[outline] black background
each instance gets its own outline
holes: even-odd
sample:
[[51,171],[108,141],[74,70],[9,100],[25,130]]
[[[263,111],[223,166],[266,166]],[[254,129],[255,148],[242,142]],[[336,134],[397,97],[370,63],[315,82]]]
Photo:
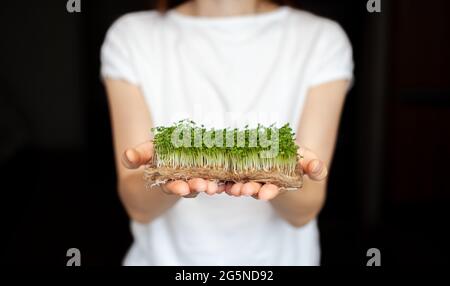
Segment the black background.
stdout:
[[[65,266],[67,249],[74,247],[81,249],[83,265],[119,265],[131,241],[127,218],[116,193],[111,132],[105,94],[99,78],[99,49],[107,29],[114,20],[125,12],[153,8],[152,1],[81,1],[82,13],[66,12],[66,0],[56,1],[3,1],[0,14],[1,39],[0,46],[0,116],[1,264]],[[365,1],[299,0],[294,3],[302,8],[337,20],[346,30],[354,47],[355,69],[355,84],[348,97],[343,114],[335,157],[330,178],[327,203],[320,217],[322,252],[322,265],[365,265],[367,248],[375,247],[381,249],[383,265],[433,264],[447,262],[449,237],[446,233],[449,195],[447,180],[450,155],[450,42],[450,24],[447,18],[450,2],[443,0],[415,1],[408,0],[382,1],[382,13],[367,13]]]

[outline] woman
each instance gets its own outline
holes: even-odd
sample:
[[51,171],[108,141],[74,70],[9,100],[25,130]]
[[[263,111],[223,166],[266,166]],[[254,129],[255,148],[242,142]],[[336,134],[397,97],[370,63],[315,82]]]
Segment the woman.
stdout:
[[[318,265],[320,261],[320,249],[316,218],[325,201],[327,168],[331,163],[342,106],[352,78],[353,67],[351,46],[344,32],[337,23],[303,11],[261,0],[191,0],[163,13],[148,11],[127,14],[116,21],[108,31],[101,53],[102,66],[101,71],[108,96],[112,120],[120,197],[131,220],[134,242],[124,261],[124,265]],[[223,118],[223,125],[244,124],[245,119],[233,120],[225,114],[274,114],[266,123],[275,118],[277,124],[289,123],[295,128],[302,158],[300,162],[306,175],[303,190],[281,193],[276,185],[269,184],[263,185],[253,182],[230,184],[224,186],[199,178],[188,181],[173,181],[146,192],[143,181],[143,165],[151,159],[153,147],[148,134],[153,126],[168,125],[199,109],[209,114],[203,120]]]

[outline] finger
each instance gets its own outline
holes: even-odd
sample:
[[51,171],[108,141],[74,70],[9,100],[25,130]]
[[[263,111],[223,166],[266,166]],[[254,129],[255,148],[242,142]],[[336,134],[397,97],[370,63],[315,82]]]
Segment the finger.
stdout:
[[248,182],[243,185],[241,190],[241,194],[245,196],[251,196],[258,193],[261,187],[261,184],[256,182]]
[[217,182],[213,181],[208,181],[207,184],[207,188],[206,192],[208,195],[212,195],[217,193],[219,188]]
[[188,184],[191,191],[198,192],[205,192],[207,189],[208,185],[206,181],[206,180],[199,178],[193,178],[188,181]]
[[197,197],[199,193],[197,192],[192,192],[187,195],[183,196],[183,198],[193,198]]
[[316,159],[309,162],[306,168],[306,172],[309,178],[316,181],[320,181],[324,180],[327,176],[328,172],[326,167],[324,163],[321,161],[317,159]]
[[300,158],[299,162],[305,174],[313,180],[319,181],[323,180],[327,177],[328,171],[325,163],[319,159],[317,155],[309,149],[304,147],[299,147],[298,152]]
[[299,161],[301,165],[303,170],[306,170],[306,168],[309,162],[316,159],[319,159],[317,155],[309,149],[305,147],[299,147],[298,152],[300,159]]
[[280,190],[278,186],[271,184],[266,184],[262,186],[257,195],[258,195],[258,199],[265,201],[271,200],[272,199],[276,197],[280,192]]
[[221,193],[225,192],[226,186],[226,184],[224,183],[219,183],[218,186],[217,194],[221,194]]
[[226,193],[231,196],[232,196],[231,189],[234,184],[232,183],[227,182],[225,186],[225,193]]
[[177,181],[173,181],[169,182],[162,186],[167,192],[181,196],[185,196],[189,194],[190,193],[190,189],[188,183],[185,182],[180,180],[175,180]]
[[131,169],[135,169],[149,162],[151,159],[153,155],[153,142],[151,141],[147,141],[133,148],[126,149],[122,156],[122,163],[126,168]]
[[243,185],[243,183],[236,183],[233,185],[232,186],[230,190],[231,195],[236,196],[240,196],[241,194],[241,189]]

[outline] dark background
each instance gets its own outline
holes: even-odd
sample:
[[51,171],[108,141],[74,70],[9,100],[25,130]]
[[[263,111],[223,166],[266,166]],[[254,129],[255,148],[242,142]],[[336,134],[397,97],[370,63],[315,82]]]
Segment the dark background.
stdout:
[[[0,150],[1,202],[0,211],[1,229],[0,260],[2,264],[65,265],[67,248],[76,247],[82,251],[82,265],[119,265],[131,241],[127,218],[116,193],[111,133],[105,94],[99,78],[99,50],[107,28],[118,17],[127,12],[151,8],[151,1],[82,1],[82,13],[66,13],[66,0],[56,1],[3,1],[0,13],[1,40],[0,45]],[[348,97],[342,119],[336,153],[330,180],[327,203],[320,217],[323,265],[365,265],[367,248],[375,247],[381,250],[383,265],[435,264],[447,262],[449,237],[446,233],[450,189],[447,184],[448,164],[450,156],[450,24],[447,15],[450,11],[450,2],[443,0],[414,1],[408,0],[382,1],[382,13],[368,14],[365,1],[300,0],[294,2],[303,8],[337,20],[348,33],[354,48],[356,82]]]

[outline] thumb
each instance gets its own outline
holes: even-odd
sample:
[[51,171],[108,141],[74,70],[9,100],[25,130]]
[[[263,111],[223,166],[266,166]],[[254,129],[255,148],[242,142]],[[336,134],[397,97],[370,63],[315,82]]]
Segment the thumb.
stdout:
[[135,169],[141,166],[146,164],[152,159],[153,155],[153,150],[154,150],[152,141],[147,141],[132,148],[130,148],[125,150],[122,156],[122,163],[126,168],[131,169]]
[[299,162],[305,174],[311,179],[315,181],[322,181],[327,177],[328,173],[328,169],[325,163],[321,160],[318,157],[314,152],[309,149],[301,146],[298,150],[298,154],[301,156]]

